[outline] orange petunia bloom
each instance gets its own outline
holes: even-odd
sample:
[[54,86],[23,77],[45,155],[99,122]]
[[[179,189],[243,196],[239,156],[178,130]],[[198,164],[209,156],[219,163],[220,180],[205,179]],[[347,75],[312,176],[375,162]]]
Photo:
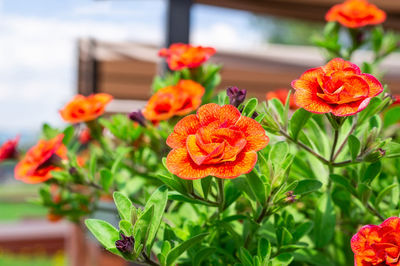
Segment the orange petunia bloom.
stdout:
[[365,0],[348,0],[343,3],[335,5],[328,11],[325,17],[326,21],[336,21],[346,27],[351,28],[359,28],[368,25],[374,25],[383,23],[386,19],[386,13],[382,10],[378,8],[374,5],[369,3]]
[[3,143],[4,144],[0,146],[0,162],[5,160],[10,159],[16,158],[17,150],[16,150],[20,137],[18,136],[14,137],[16,138],[7,141]]
[[176,43],[171,45],[168,49],[163,47],[159,52],[159,56],[166,58],[168,65],[170,69],[175,71],[180,70],[184,68],[194,68],[198,67],[206,61],[213,55],[217,52],[215,49],[211,47],[194,46],[187,44],[180,43]]
[[143,112],[144,117],[148,120],[155,122],[159,121],[166,120],[176,115],[183,116],[195,110],[200,106],[202,97],[205,91],[204,87],[200,84],[191,80],[182,80],[176,85],[163,88],[157,91],[149,100]]
[[25,156],[16,166],[14,170],[15,178],[24,182],[32,184],[44,182],[52,177],[51,171],[57,171],[62,169],[59,166],[55,165],[56,162],[67,158],[67,150],[62,142],[64,135],[60,134],[53,139],[47,140],[40,140],[36,145],[29,149]]
[[103,114],[106,106],[113,98],[111,95],[104,93],[97,93],[86,97],[82,95],[77,95],[59,111],[62,117],[66,122],[73,123],[87,122],[95,119]]
[[177,123],[172,134],[167,139],[167,145],[172,148],[166,159],[166,165],[169,171],[181,178],[186,179],[199,179],[208,176],[214,176],[220,178],[234,178],[251,171],[255,165],[257,160],[257,151],[262,149],[268,144],[269,140],[260,124],[252,119],[241,115],[238,109],[231,105],[220,106],[214,103],[210,103],[202,106],[198,109],[197,113],[187,116]]
[[311,69],[302,74],[300,78],[292,82],[292,87],[296,90],[294,95],[296,104],[301,107],[310,112],[317,113],[331,113],[336,116],[346,116],[353,115],[361,111],[368,105],[371,98],[380,94],[383,90],[381,83],[374,77],[369,74],[362,74],[358,66],[340,58],[332,59],[326,66]]
[[396,217],[387,218],[381,225],[367,225],[362,227],[351,239],[351,247],[354,253],[355,266],[389,265],[400,265],[400,218]]
[[[276,89],[278,90],[271,91],[266,94],[266,100],[270,100],[275,98],[277,99],[284,105],[286,104],[286,100],[289,93],[289,90],[287,89]],[[295,102],[293,94],[291,94],[290,97],[289,102],[289,108],[294,110],[299,108],[298,107]]]

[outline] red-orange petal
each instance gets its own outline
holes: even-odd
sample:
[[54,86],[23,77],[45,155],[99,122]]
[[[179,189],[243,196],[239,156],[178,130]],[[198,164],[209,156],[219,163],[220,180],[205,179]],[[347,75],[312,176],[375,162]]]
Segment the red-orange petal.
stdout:
[[190,135],[195,134],[200,127],[200,123],[199,120],[196,115],[188,115],[182,119],[175,125],[173,133],[171,133],[166,142],[169,147],[174,148],[185,147],[186,145],[186,138]]
[[241,114],[237,108],[231,105],[225,105],[221,107],[217,104],[213,103],[209,103],[204,105],[199,108],[197,112],[197,116],[202,126],[207,125],[215,121],[219,121],[222,123],[226,123],[226,126],[233,125],[238,121],[241,116]]
[[247,143],[243,150],[243,152],[249,151],[254,150],[252,151],[257,151],[262,149],[268,144],[269,140],[268,136],[265,133],[265,131],[261,125],[253,119],[252,119],[248,117],[242,116],[238,121],[235,126],[241,130],[244,133]]
[[189,154],[186,148],[178,148],[170,151],[166,159],[166,165],[168,169],[171,173],[176,175],[181,178],[185,179],[189,179],[191,180],[203,178],[211,174],[211,168],[206,165],[198,165],[191,159]]
[[373,76],[365,73],[360,76],[368,83],[369,87],[369,92],[368,97],[374,97],[378,95],[383,91],[383,87],[381,83]]
[[[321,114],[323,113],[327,113],[331,111],[331,106],[322,100],[316,95],[317,91],[312,89],[311,90],[301,89],[296,89],[294,96],[296,104],[301,107],[310,112]],[[295,84],[299,83],[301,82],[295,82],[297,83]]]
[[365,109],[369,103],[370,102],[370,98],[366,98],[366,99],[350,103],[346,104],[342,104],[335,106],[337,107],[332,107],[332,114],[336,116],[348,116],[353,115]]

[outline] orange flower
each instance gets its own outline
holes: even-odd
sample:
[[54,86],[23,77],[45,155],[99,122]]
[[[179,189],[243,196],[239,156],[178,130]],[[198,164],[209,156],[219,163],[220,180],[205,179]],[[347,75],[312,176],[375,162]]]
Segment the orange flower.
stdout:
[[54,164],[61,159],[67,159],[67,150],[62,142],[64,135],[60,134],[54,138],[50,140],[40,140],[36,145],[29,149],[25,156],[16,166],[14,172],[16,179],[31,184],[43,182],[51,178],[51,171],[57,171],[62,169],[58,166]]
[[167,156],[166,163],[168,170],[179,177],[185,179],[196,179],[203,178],[207,176],[213,176],[221,178],[234,178],[251,171],[255,165],[257,160],[257,151],[262,149],[268,144],[269,140],[260,124],[252,119],[241,115],[237,108],[231,105],[220,106],[214,103],[210,103],[202,106],[198,109],[197,113],[187,116],[177,123],[172,134],[167,139],[167,145],[173,149]]
[[[289,90],[285,89],[276,89],[278,90],[271,91],[266,94],[266,99],[269,100],[276,98],[277,99],[284,105],[286,104],[286,100],[289,93]],[[289,103],[289,107],[294,110],[298,108],[294,100],[293,94],[290,95]]]
[[180,70],[186,67],[191,68],[195,68],[199,66],[209,59],[213,55],[215,54],[216,50],[211,47],[193,46],[188,44],[178,43],[170,45],[169,49],[164,48],[159,51],[159,56],[166,58],[168,65],[170,69],[175,71]]
[[385,265],[400,265],[400,218],[396,217],[387,218],[381,225],[367,225],[362,227],[351,239],[351,247],[354,253],[355,266]]
[[66,122],[75,123],[91,121],[100,116],[104,113],[106,105],[114,98],[110,95],[105,93],[98,93],[86,97],[82,95],[77,95],[68,103],[60,111],[61,116]]
[[368,105],[371,98],[380,94],[383,90],[381,83],[376,78],[369,74],[362,74],[358,66],[340,58],[337,58],[332,60],[324,66],[308,70],[298,79],[292,82],[292,86],[295,90],[295,101],[298,106],[314,113],[331,113],[336,116],[349,116],[361,111]]
[[0,162],[9,159],[16,158],[16,156],[17,150],[16,150],[20,137],[18,136],[14,137],[16,138],[4,142],[2,146],[0,146]]
[[166,120],[176,115],[182,116],[187,114],[198,108],[201,103],[201,99],[205,91],[204,87],[198,83],[191,80],[182,80],[176,85],[163,88],[159,90],[151,97],[142,113],[146,119],[152,121],[157,121]]
[[328,11],[325,17],[326,21],[336,21],[346,27],[351,28],[357,28],[362,27],[368,25],[373,25],[380,24],[384,22],[386,18],[386,13],[382,10],[378,8],[374,5],[369,3],[365,0],[348,0],[343,3],[335,5]]
[[51,212],[50,211],[47,215],[48,222],[49,221],[53,223],[58,222],[63,219],[63,216],[55,214]]

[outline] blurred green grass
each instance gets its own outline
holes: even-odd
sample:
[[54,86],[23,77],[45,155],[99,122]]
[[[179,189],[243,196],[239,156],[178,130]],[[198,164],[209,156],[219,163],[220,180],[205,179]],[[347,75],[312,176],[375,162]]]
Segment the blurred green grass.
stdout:
[[9,254],[0,252],[0,265],[3,266],[63,266],[67,265],[65,255],[62,253],[58,253],[53,256],[38,255],[34,256],[32,255],[27,255]]
[[0,222],[4,222],[15,221],[23,219],[45,219],[47,212],[45,208],[39,205],[29,202],[29,200],[37,197],[38,189],[38,185],[14,184],[0,186]]

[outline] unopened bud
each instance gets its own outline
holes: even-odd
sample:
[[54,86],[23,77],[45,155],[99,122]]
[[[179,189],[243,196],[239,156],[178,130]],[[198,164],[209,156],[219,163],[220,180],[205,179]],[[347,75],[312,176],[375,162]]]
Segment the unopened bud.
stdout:
[[138,111],[134,111],[129,114],[128,115],[129,118],[133,121],[138,123],[142,126],[145,127],[146,125],[146,120],[141,111],[139,109]]
[[229,87],[226,92],[229,99],[230,104],[236,107],[237,107],[242,103],[243,103],[246,97],[247,91],[248,90],[243,89],[241,90],[236,87]]
[[115,243],[116,247],[120,252],[125,253],[131,253],[133,250],[135,241],[134,240],[133,236],[126,236],[122,233],[120,233],[120,235],[121,239],[116,241]]

